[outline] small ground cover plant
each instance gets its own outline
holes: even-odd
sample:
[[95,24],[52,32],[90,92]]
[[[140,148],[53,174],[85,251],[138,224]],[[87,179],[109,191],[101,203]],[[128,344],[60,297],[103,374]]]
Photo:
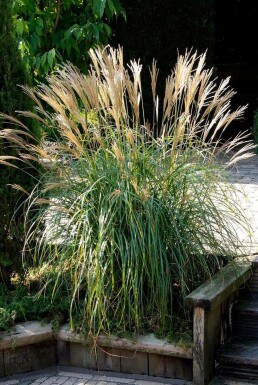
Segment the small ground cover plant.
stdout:
[[[64,64],[47,82],[34,89],[23,88],[36,104],[35,111],[22,111],[23,116],[38,120],[42,128],[56,134],[56,140],[49,143],[46,136],[39,145],[32,145],[26,140],[31,134],[24,125],[22,132],[12,127],[3,129],[0,137],[10,140],[20,151],[20,158],[27,173],[36,164],[41,170],[41,176],[35,188],[29,192],[25,208],[26,213],[24,255],[25,264],[27,251],[33,252],[33,265],[45,272],[42,293],[50,284],[53,300],[59,297],[65,287],[67,291],[71,328],[76,327],[91,335],[115,332],[142,332],[153,331],[160,335],[171,332],[178,317],[186,317],[184,299],[187,294],[235,256],[239,246],[239,240],[232,224],[245,225],[241,211],[228,197],[233,187],[227,182],[224,167],[216,161],[217,152],[228,153],[247,138],[241,134],[228,143],[221,144],[220,137],[231,121],[241,117],[245,107],[230,111],[230,101],[234,93],[228,86],[229,78],[217,85],[210,70],[205,69],[205,55],[189,54],[179,56],[176,66],[166,81],[165,94],[162,100],[156,93],[158,70],[154,61],[150,74],[153,102],[153,122],[147,121],[144,114],[140,62],[133,61],[124,66],[122,49],[107,48],[90,51],[92,66],[88,76],[83,75],[72,64]],[[233,155],[229,164],[236,162],[252,145],[247,142],[246,146]],[[16,119],[2,115],[2,119],[16,125],[22,124]],[[2,162],[11,162],[2,157]]]
[[68,322],[69,316],[69,301],[64,291],[59,297],[53,300],[50,287],[43,295],[37,295],[37,292],[35,288],[30,288],[20,282],[11,287],[7,287],[4,283],[0,285],[0,331],[10,330],[17,322],[21,322],[34,320],[38,320],[43,323],[48,322],[52,322],[53,326],[53,329],[58,327],[62,322]]

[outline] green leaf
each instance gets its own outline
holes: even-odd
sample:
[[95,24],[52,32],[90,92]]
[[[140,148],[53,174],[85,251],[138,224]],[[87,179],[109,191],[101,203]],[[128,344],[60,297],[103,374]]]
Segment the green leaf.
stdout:
[[38,58],[37,56],[35,60],[34,60],[36,68],[39,69],[41,65],[41,59],[38,55]]
[[22,19],[18,19],[16,25],[16,32],[18,36],[22,36],[24,29],[24,23]]
[[108,24],[104,23],[103,26],[103,28],[107,36],[110,36],[112,32],[112,31]]
[[36,19],[37,26],[38,24],[42,29],[44,25],[43,19],[39,17]]
[[70,41],[72,49],[73,47],[75,51],[79,53],[80,51],[76,40],[75,39],[71,39]]
[[99,42],[99,38],[100,32],[98,26],[95,24],[90,25],[92,26],[92,31],[95,38],[96,42]]
[[54,48],[50,50],[47,55],[47,61],[50,68],[51,70],[53,66],[53,62],[55,58],[55,50]]
[[65,31],[64,36],[65,41],[66,39],[70,39],[71,35],[71,30],[69,27],[69,29]]
[[46,61],[47,57],[47,53],[46,52],[41,56],[40,63],[42,67],[43,67]]
[[65,48],[68,54],[68,56],[70,56],[71,48],[71,44],[70,40],[71,39],[65,41]]
[[102,18],[102,16],[103,16],[106,4],[106,0],[95,0],[93,6],[93,11],[96,17],[97,16],[98,18]]
[[39,49],[40,45],[40,39],[38,35],[34,34],[31,37],[30,42],[31,40],[31,45],[34,51],[36,51],[38,47]]
[[107,0],[107,3],[111,14],[116,14],[116,6],[115,8],[114,4],[112,0]]
[[82,28],[78,26],[74,27],[71,29],[72,34],[74,35],[77,40],[81,38],[82,34]]
[[42,27],[38,24],[36,24],[35,29],[36,34],[40,36],[42,35]]

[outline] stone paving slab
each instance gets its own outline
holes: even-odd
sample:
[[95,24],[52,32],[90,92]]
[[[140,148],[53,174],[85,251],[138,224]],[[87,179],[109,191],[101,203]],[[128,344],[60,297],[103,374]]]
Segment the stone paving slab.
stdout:
[[53,367],[38,371],[34,371],[27,373],[10,376],[0,379],[0,385],[126,385],[124,384],[133,385],[192,385],[192,382],[183,380],[164,378],[147,376],[145,375],[130,375],[126,374],[95,371],[80,368],[68,367],[62,367]]

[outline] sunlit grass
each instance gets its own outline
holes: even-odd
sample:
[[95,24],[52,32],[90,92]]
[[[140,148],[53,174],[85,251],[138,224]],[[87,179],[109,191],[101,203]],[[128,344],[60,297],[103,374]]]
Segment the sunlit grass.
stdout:
[[[41,287],[51,282],[54,297],[64,285],[68,288],[71,326],[76,315],[80,314],[80,326],[94,335],[102,331],[109,333],[113,330],[145,331],[150,330],[168,330],[173,328],[173,319],[184,312],[184,296],[237,254],[239,240],[231,223],[247,226],[236,204],[230,200],[228,191],[232,188],[226,181],[223,166],[216,163],[217,152],[227,152],[246,140],[246,135],[240,135],[229,143],[221,144],[220,137],[231,121],[242,116],[245,106],[230,112],[230,100],[234,93],[228,87],[228,79],[217,85],[212,78],[212,71],[204,69],[205,55],[187,54],[179,57],[175,69],[167,79],[164,98],[159,98],[156,94],[158,71],[154,62],[151,72],[151,86],[153,93],[153,123],[148,123],[144,117],[141,81],[141,65],[135,61],[125,68],[121,49],[91,50],[92,68],[86,77],[70,64],[65,65],[50,78],[47,85],[43,84],[34,90],[25,88],[25,92],[36,102],[36,112],[22,112],[24,116],[39,120],[42,126],[57,134],[55,156],[43,142],[36,146],[28,143],[29,132],[5,128],[0,135],[20,148],[20,158],[26,166],[38,163],[42,170],[40,179],[26,201],[26,240],[23,251],[34,250],[34,264],[52,272]],[[231,165],[241,156],[247,157],[252,145],[246,141],[246,147],[232,158]],[[14,118],[2,116],[3,119],[19,124]],[[162,116],[157,116],[162,102]],[[2,158],[2,162],[10,163],[10,159]]]

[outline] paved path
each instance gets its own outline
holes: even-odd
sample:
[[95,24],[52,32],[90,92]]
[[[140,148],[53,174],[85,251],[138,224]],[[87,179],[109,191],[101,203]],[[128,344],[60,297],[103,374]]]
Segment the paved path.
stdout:
[[248,232],[239,231],[239,238],[244,244],[246,254],[253,254],[258,253],[258,157],[256,154],[252,157],[241,161],[235,166],[230,170],[230,181],[234,184],[237,189],[236,198],[240,204],[244,214],[246,217],[250,226],[251,234],[248,234]]
[[63,367],[53,367],[46,369],[7,377],[0,379],[0,385],[86,385],[160,385],[192,385],[192,383],[188,381],[145,376],[141,375],[135,375],[119,374],[108,372],[98,372],[79,368]]

